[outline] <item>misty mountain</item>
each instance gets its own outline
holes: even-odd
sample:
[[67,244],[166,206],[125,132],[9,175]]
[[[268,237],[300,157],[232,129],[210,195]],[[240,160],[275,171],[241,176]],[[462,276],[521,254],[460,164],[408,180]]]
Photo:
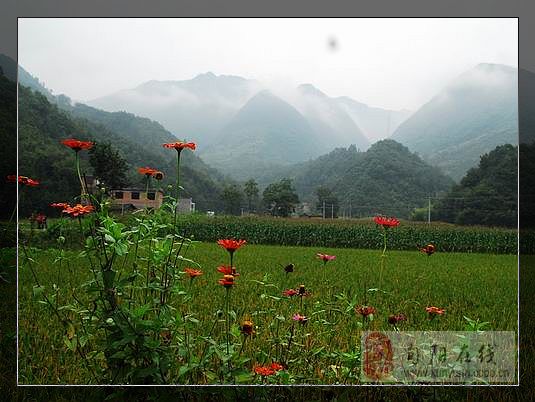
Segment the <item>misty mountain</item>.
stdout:
[[317,156],[321,153],[321,140],[305,119],[294,107],[265,89],[260,92],[248,101],[222,130],[212,145],[205,149],[201,155],[206,162],[224,171],[237,179],[243,179],[261,174],[267,170],[280,166],[302,161]]
[[365,152],[360,151],[353,145],[347,148],[338,148],[313,160],[283,168],[270,177],[265,176],[260,183],[264,185],[284,177],[291,178],[301,200],[315,205],[316,200],[315,191],[320,186],[324,186],[332,190],[340,202],[341,210],[349,213],[348,207],[351,202],[352,216],[367,216],[378,213],[391,214],[406,218],[414,207],[424,206],[429,195],[433,195],[447,191],[454,183],[451,179],[442,173],[439,168],[434,167],[424,161],[417,155],[410,152],[408,148],[393,140],[387,139],[375,143]]
[[391,110],[369,106],[363,103],[357,101],[349,97],[344,96],[335,98],[338,104],[351,118],[371,143],[387,138],[396,130],[398,126],[408,118],[412,112],[408,110]]
[[294,99],[294,105],[307,120],[319,138],[323,140],[324,145],[330,147],[330,149],[341,146],[348,146],[354,143],[359,149],[366,150],[369,146],[369,142],[361,130],[355,123],[351,117],[341,108],[336,100],[329,97],[311,84],[302,84],[297,89],[298,96]]
[[230,122],[233,116],[259,89],[259,85],[254,81],[240,77],[227,75],[216,75],[209,72],[197,76],[191,80],[175,81],[151,81],[144,83],[133,89],[120,91],[114,94],[89,101],[89,105],[108,111],[125,111],[157,121],[179,138],[186,137],[197,142],[201,150],[213,140],[223,127]]
[[505,143],[518,144],[517,69],[508,66],[492,64],[481,64],[460,76],[399,126],[391,138],[409,147],[413,152],[417,152],[457,180],[461,178],[467,170],[478,164],[480,156]]

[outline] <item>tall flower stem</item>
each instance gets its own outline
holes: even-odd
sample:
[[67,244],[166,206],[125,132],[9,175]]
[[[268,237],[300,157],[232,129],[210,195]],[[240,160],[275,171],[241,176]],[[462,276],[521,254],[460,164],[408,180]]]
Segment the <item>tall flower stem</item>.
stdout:
[[229,314],[230,296],[230,287],[226,288],[225,302],[225,306],[226,326],[226,348],[227,356],[229,355],[230,335],[230,318]]
[[148,201],[148,196],[150,180],[150,176],[148,175],[146,175],[146,197]]
[[383,251],[381,257],[381,264],[379,278],[379,289],[382,289],[382,276],[385,263],[384,262],[386,257],[387,241],[387,231],[388,230],[384,229],[383,234],[383,240],[384,244]]
[[179,204],[179,197],[180,169],[180,160],[181,150],[177,149],[177,167],[176,188],[176,199],[175,203],[174,220],[174,227],[176,228],[177,217],[177,213]]
[[87,193],[84,182],[82,178],[80,167],[79,151],[78,153],[77,150],[75,154],[76,156],[76,165],[77,173],[81,186],[81,202],[85,201],[87,198]]

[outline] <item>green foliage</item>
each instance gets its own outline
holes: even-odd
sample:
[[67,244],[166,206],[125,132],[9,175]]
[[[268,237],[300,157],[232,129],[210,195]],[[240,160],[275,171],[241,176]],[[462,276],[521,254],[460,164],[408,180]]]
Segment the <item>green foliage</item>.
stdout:
[[89,161],[93,169],[94,176],[108,189],[121,188],[128,185],[127,172],[130,167],[127,162],[118,150],[113,147],[111,143],[107,142],[97,142],[89,151]]
[[11,81],[2,75],[0,75],[0,139],[3,148],[2,157],[0,161],[0,179],[3,183],[0,187],[0,216],[5,218],[9,217],[15,206],[16,198],[16,186],[12,184],[4,184],[7,175],[16,174],[17,159],[17,152],[16,135],[17,129],[16,118],[17,114],[16,103],[17,92],[15,83]]
[[315,193],[317,197],[316,209],[319,213],[324,214],[325,217],[329,217],[334,218],[338,217],[339,201],[337,197],[333,194],[332,190],[325,186],[321,186],[317,188]]
[[[250,217],[235,218],[227,217],[182,216],[179,220],[180,226],[198,240],[213,241],[226,236],[247,239],[249,243],[291,246],[320,246],[369,249],[383,249],[383,233],[371,219],[330,221],[326,224],[323,220],[305,219],[281,219]],[[430,225],[422,223],[411,223],[403,221],[388,238],[388,248],[398,250],[415,250],[429,243],[433,243],[439,251],[456,252],[505,253],[515,254],[517,250],[517,234],[515,230],[480,227],[463,227],[446,224],[434,223]],[[535,253],[535,237],[533,232],[527,232],[522,235],[523,240],[521,252]]]
[[259,191],[257,182],[252,178],[244,182],[244,193],[247,198],[248,212],[252,212],[256,210],[258,202],[259,196]]
[[[380,251],[368,250],[247,245],[236,252],[235,259],[240,275],[231,291],[231,372],[227,369],[225,315],[217,316],[225,300],[225,289],[217,283],[221,275],[215,270],[215,262],[226,260],[227,252],[215,244],[197,244],[190,246],[187,256],[201,265],[204,274],[192,281],[186,276],[175,279],[176,291],[170,295],[168,306],[175,308],[169,352],[168,384],[208,384],[235,383],[316,384],[360,384],[360,334],[363,327],[361,317],[355,314],[355,307],[364,304],[364,282],[372,289],[379,279]],[[368,328],[379,330],[392,330],[386,320],[390,314],[405,313],[409,319],[400,325],[400,330],[465,330],[466,321],[463,316],[474,317],[491,324],[485,329],[500,330],[516,330],[516,256],[451,253],[438,252],[428,257],[416,251],[404,252],[390,251],[385,263],[382,292],[367,292],[367,302],[378,310]],[[21,271],[20,338],[20,363],[21,383],[92,383],[92,377],[81,357],[64,346],[63,340],[68,334],[42,305],[31,302],[32,280],[27,268]],[[34,256],[40,267],[39,275],[46,293],[51,291],[59,267],[53,263],[57,250],[37,251]],[[147,306],[142,304],[130,310],[130,319],[137,331],[149,334],[160,320]],[[64,275],[66,283],[70,277],[74,286],[91,279],[89,260],[76,258],[77,253],[67,251],[66,256],[76,268],[71,276]],[[286,362],[289,368],[279,375],[264,379],[253,374],[254,364],[269,364],[273,361]],[[154,336],[117,344],[116,349],[125,351],[116,358],[125,358],[125,366],[133,359],[129,352],[135,347],[148,348]],[[311,294],[303,299],[284,297],[282,291],[304,284]],[[430,322],[425,311],[428,304],[447,309],[445,315]],[[247,338],[238,331],[243,319],[253,320],[255,334]],[[315,256],[315,252],[324,252],[338,257],[324,266]],[[293,325],[292,317],[297,311],[309,317],[307,325]],[[290,260],[295,264],[294,272],[287,275],[282,266]],[[123,311],[127,310],[130,299],[127,292],[121,292]],[[71,298],[69,292],[61,286],[59,301]],[[80,339],[84,330],[77,326],[72,339]],[[88,339],[84,351],[96,346],[95,339]],[[117,283],[129,276],[130,270],[126,269]],[[149,254],[146,248],[138,255],[145,259]],[[96,361],[101,362],[104,357],[95,356]],[[162,336],[159,347],[165,347]]]
[[241,207],[243,198],[243,194],[242,190],[239,185],[235,184],[229,184],[231,185],[226,185],[223,189],[221,197],[224,204],[224,209],[227,214],[234,215],[239,215],[241,212]]
[[[74,165],[74,153],[59,142],[63,139],[74,137],[81,139],[112,144],[124,157],[132,168],[143,166],[149,166],[157,168],[166,174],[162,186],[176,182],[175,153],[163,148],[162,143],[176,141],[176,138],[166,131],[157,123],[125,113],[108,113],[79,104],[72,106],[69,100],[63,100],[62,109],[48,101],[46,97],[20,85],[19,98],[19,167],[21,174],[36,178],[42,182],[40,189],[28,189],[21,199],[21,212],[23,217],[35,210],[46,212],[50,203],[70,201],[79,192],[77,179],[69,173]],[[220,199],[221,187],[218,174],[208,167],[189,150],[182,154],[184,164],[181,174],[181,184],[184,189],[182,195],[193,198],[199,210],[209,209],[219,211],[223,208]],[[88,153],[81,152],[82,171],[89,171]],[[144,188],[143,178],[132,170],[127,177],[132,180],[139,180],[139,186]]]
[[442,199],[438,201],[432,218],[459,224],[516,227],[517,220],[517,147],[507,144],[497,147],[492,151],[482,156],[478,167],[470,169],[464,178]]
[[340,206],[348,210],[351,204],[352,217],[362,217],[377,214],[384,214],[407,218],[414,207],[427,205],[427,197],[431,194],[439,194],[449,189],[455,183],[437,168],[432,167],[415,154],[411,153],[406,147],[393,140],[383,140],[374,144],[365,152],[360,152],[354,145],[346,149],[339,148],[314,160],[290,168],[286,171],[275,172],[275,176],[288,177],[292,179],[300,199],[315,204],[316,198],[315,191],[319,185],[329,188],[338,199]]
[[266,208],[273,216],[278,216],[287,217],[290,213],[294,212],[295,206],[299,202],[299,198],[293,187],[290,179],[283,179],[276,183],[273,183],[266,187],[263,193],[263,201]]

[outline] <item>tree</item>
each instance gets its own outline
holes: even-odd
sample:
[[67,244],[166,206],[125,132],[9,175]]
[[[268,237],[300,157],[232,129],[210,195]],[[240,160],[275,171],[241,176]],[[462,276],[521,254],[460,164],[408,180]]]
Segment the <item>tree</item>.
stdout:
[[120,188],[128,185],[128,180],[126,174],[129,167],[128,163],[121,155],[118,150],[113,147],[110,143],[104,142],[97,142],[89,152],[90,157],[89,160],[95,176],[107,189],[116,188]]
[[254,179],[250,178],[244,185],[244,192],[247,198],[248,206],[248,211],[251,212],[256,205],[258,198],[259,192],[257,183]]
[[232,184],[224,186],[222,193],[222,198],[224,206],[224,209],[227,214],[239,215],[241,211],[241,205],[243,198],[243,194],[241,188],[236,184]]
[[296,203],[299,203],[299,199],[290,179],[284,178],[278,182],[270,184],[263,192],[263,200],[267,210],[271,212],[271,215],[287,217],[290,213],[294,211]]
[[436,218],[443,221],[459,224],[515,227],[517,223],[517,148],[510,144],[506,144],[497,147],[487,154],[481,156],[479,165],[469,170],[459,184],[453,187],[446,196],[438,200],[436,207]]
[[[339,200],[328,187],[320,186],[316,188],[315,194],[318,199],[316,206],[316,208],[319,212],[324,213],[324,217],[337,217],[339,208]],[[325,211],[322,210],[325,206]]]

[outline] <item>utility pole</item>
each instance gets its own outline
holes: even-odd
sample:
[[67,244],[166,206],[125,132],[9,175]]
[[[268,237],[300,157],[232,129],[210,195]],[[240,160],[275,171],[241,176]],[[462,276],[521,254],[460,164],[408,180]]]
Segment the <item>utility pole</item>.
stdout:
[[325,201],[323,201],[323,211],[322,218],[325,219]]
[[429,195],[428,200],[428,219],[427,223],[430,224],[431,220],[431,198]]
[[349,217],[351,220],[351,214],[352,216],[351,209],[351,201],[349,201]]
[[331,204],[331,219],[334,219],[334,204]]

